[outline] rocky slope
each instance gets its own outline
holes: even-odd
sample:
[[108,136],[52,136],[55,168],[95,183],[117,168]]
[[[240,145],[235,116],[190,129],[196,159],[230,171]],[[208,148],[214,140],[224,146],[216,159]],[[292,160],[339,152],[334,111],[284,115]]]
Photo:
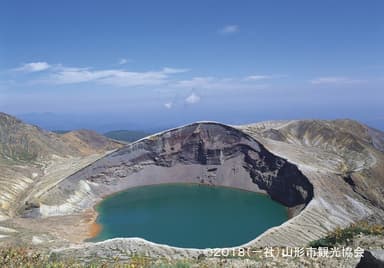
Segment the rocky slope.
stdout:
[[89,207],[104,196],[130,187],[149,184],[173,182],[186,182],[228,186],[267,193],[274,199],[291,208],[305,205],[311,200],[313,193],[312,186],[296,167],[284,159],[276,156],[267,151],[260,143],[238,130],[218,123],[196,123],[191,125],[168,131],[159,135],[152,136],[125,147],[99,160],[63,181],[41,197],[41,206],[37,210],[43,216],[60,215],[72,213]]
[[25,205],[28,206],[26,198],[33,192],[38,192],[43,190],[88,164],[96,160],[108,151],[115,149],[122,145],[90,131],[75,131],[62,135],[57,134],[43,130],[35,126],[27,124],[7,114],[0,113],[0,199],[0,219],[17,214],[19,208]]
[[[331,155],[327,162],[322,158],[317,160],[311,159],[315,164],[328,169],[333,173],[338,175],[351,187],[353,191],[382,209],[384,209],[384,173],[383,165],[384,143],[384,133],[376,130],[352,120],[315,121],[311,120],[301,120],[299,121],[294,121],[275,123],[260,123],[241,127],[245,132],[256,137],[264,139],[269,144],[275,143],[273,141],[286,143],[291,147],[300,148],[301,151],[312,150],[314,155],[318,158],[322,155]],[[306,163],[305,157],[299,160],[302,163]],[[334,163],[328,164],[332,159],[334,159]],[[280,152],[284,155],[285,152]]]
[[[371,222],[382,222],[384,218],[382,205],[383,195],[383,170],[384,157],[380,147],[381,133],[352,121],[295,121],[262,123],[235,128],[216,123],[205,122],[197,123],[157,134],[122,148],[74,174],[61,182],[40,197],[41,205],[35,209],[35,215],[42,217],[68,215],[89,209],[106,195],[134,186],[158,183],[181,182],[189,182],[228,186],[266,193],[289,208],[293,217],[282,225],[271,229],[246,245],[255,247],[272,246],[302,246],[325,235],[329,231],[360,220],[367,220]],[[155,256],[196,256],[204,251],[182,249],[160,246],[136,239],[119,239],[106,241],[101,244],[88,244],[81,248],[89,254],[101,254],[100,247],[106,252],[112,253],[122,249],[131,253],[141,249]],[[375,136],[370,136],[375,131]]]
[[108,151],[118,148],[121,144],[111,140],[90,130],[79,130],[73,131],[63,134],[58,134],[44,130],[32,125],[26,124],[16,118],[0,112],[0,160],[19,161],[29,162],[43,160],[50,158],[54,155],[63,157],[68,156],[79,156]]
[[[140,239],[119,238],[97,243],[80,243],[69,248],[69,241],[78,242],[73,236],[84,237],[85,217],[94,217],[93,206],[106,195],[135,186],[160,183],[182,182],[229,186],[264,193],[288,207],[292,217],[280,226],[270,229],[244,246],[254,247],[275,246],[304,246],[310,241],[323,237],[327,232],[360,220],[383,223],[384,215],[384,133],[351,120],[322,121],[318,120],[294,121],[264,122],[250,125],[233,127],[211,122],[196,123],[153,135],[123,147],[101,158],[99,154],[95,159],[80,157],[83,162],[72,169],[64,168],[60,174],[53,175],[49,184],[29,182],[35,190],[23,200],[31,206],[19,208],[23,215],[30,218],[13,218],[6,223],[6,227],[18,228],[29,235],[8,235],[21,241],[43,241],[45,246],[56,247],[56,253],[65,255],[75,251],[82,256],[121,256],[125,254],[143,253],[155,257],[195,257],[209,253],[205,250],[183,249],[154,244]],[[73,133],[63,139],[77,144],[88,143],[86,139],[79,139]],[[78,155],[89,152],[89,147],[82,147]]]

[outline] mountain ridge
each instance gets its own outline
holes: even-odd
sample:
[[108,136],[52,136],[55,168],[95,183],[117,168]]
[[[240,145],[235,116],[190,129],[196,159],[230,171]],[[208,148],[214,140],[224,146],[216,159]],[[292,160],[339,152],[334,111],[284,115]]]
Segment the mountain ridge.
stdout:
[[[63,134],[59,134],[44,130],[34,125],[26,124],[14,117],[0,112],[0,151],[2,156],[9,159],[25,161],[42,160],[50,155],[67,156],[75,156],[86,155],[92,153],[96,153],[101,150],[109,150],[121,143],[111,140],[93,131],[87,130],[76,130]],[[80,146],[88,147],[86,149]]]
[[[34,189],[29,188],[39,182],[40,185],[54,183],[56,179],[50,180],[50,175],[61,172],[63,166],[69,166],[68,170],[75,170],[84,164],[93,161],[107,152],[122,146],[122,144],[91,131],[75,131],[62,135],[47,131],[36,126],[24,123],[20,120],[14,117],[4,113],[0,113],[0,193],[0,218],[17,213],[17,208],[22,205],[20,200]],[[60,176],[60,174],[56,174],[55,177]],[[68,174],[63,171],[63,175]]]
[[[189,182],[234,187],[265,193],[290,208],[291,218],[282,225],[270,229],[244,246],[260,247],[267,246],[303,246],[337,228],[362,220],[374,223],[384,223],[384,156],[383,149],[384,133],[352,120],[292,120],[286,121],[263,122],[241,126],[230,126],[215,122],[198,122],[154,134],[127,145],[117,145],[115,150],[106,151],[107,147],[100,146],[105,151],[89,155],[101,148],[91,133],[73,132],[65,137],[67,143],[75,143],[83,149],[74,151],[76,155],[36,158],[43,160],[44,168],[31,165],[14,168],[3,164],[2,168],[7,167],[6,177],[0,173],[0,212],[4,215],[0,224],[15,230],[18,235],[0,233],[0,243],[14,241],[21,243],[30,243],[38,237],[48,248],[55,248],[55,254],[73,255],[73,245],[80,256],[99,256],[104,259],[112,255],[121,256],[121,252],[134,253],[145,252],[153,256],[197,257],[201,254],[207,254],[205,250],[183,249],[160,245],[139,239],[122,238],[109,240],[95,244],[82,242],[88,235],[87,231],[96,218],[93,206],[109,194],[139,185],[174,182]],[[62,139],[65,134],[55,134],[60,144],[65,143]],[[42,152],[48,152],[56,146],[48,144]],[[46,137],[43,132],[38,132],[34,140]],[[10,119],[15,126],[22,122]],[[17,208],[10,213],[15,203]],[[75,149],[67,148],[65,153]],[[8,187],[12,183],[16,183],[14,187]],[[20,196],[13,192],[24,193]],[[35,178],[31,173],[37,173]]]

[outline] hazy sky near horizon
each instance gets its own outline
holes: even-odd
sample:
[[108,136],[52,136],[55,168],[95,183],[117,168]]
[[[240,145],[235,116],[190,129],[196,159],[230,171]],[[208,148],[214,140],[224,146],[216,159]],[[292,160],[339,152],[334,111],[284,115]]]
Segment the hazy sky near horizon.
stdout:
[[146,126],[171,126],[197,120],[213,120],[236,124],[262,120],[304,118],[351,118],[384,128],[384,28],[384,1],[275,1],[98,1],[5,1],[0,2],[0,111],[16,115],[48,113],[71,116],[94,122],[95,128],[101,119],[113,118],[117,121]]

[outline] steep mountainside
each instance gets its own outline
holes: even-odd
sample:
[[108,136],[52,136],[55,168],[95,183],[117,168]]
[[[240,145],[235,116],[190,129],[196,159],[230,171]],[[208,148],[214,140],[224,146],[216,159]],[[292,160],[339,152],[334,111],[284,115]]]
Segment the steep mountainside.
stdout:
[[[355,192],[368,199],[374,204],[384,209],[384,170],[383,166],[384,144],[384,133],[352,120],[334,120],[330,121],[318,120],[295,120],[297,121],[275,122],[264,122],[240,127],[246,132],[256,137],[286,143],[297,147],[308,152],[313,150],[316,155],[329,154],[333,157],[338,159],[333,172],[341,176],[352,188]],[[318,159],[319,162],[327,163],[326,161]],[[301,159],[302,162],[306,160]]]
[[91,154],[114,149],[120,146],[120,144],[109,139],[92,131],[86,130],[71,131],[62,135],[46,131],[35,126],[26,124],[12,116],[0,112],[0,159],[29,162],[42,160],[51,158],[53,155],[65,157],[66,156],[78,156]]
[[[136,185],[144,185],[149,183],[188,182],[228,186],[267,193],[274,199],[289,207],[304,205],[312,199],[313,191],[312,186],[296,167],[285,160],[270,153],[259,143],[240,131],[228,126],[216,123],[198,123],[165,132],[126,146],[89,166],[63,181],[41,197],[39,213],[44,216],[66,214],[78,211],[92,203],[94,199]],[[71,202],[62,202],[70,198]]]
[[356,121],[350,120],[295,120],[293,121],[286,121],[264,122],[243,126],[241,128],[251,131],[269,139],[311,147],[317,147],[322,149],[340,154],[340,151],[347,153],[356,152],[360,153],[368,145],[372,146],[384,153],[384,133],[378,130],[371,128]]
[[[0,218],[15,213],[20,204],[18,200],[29,192],[34,191],[30,186],[39,183],[47,185],[55,181],[58,177],[70,175],[74,171],[95,160],[106,152],[117,148],[122,145],[96,133],[89,131],[76,131],[61,135],[46,131],[32,125],[26,124],[19,120],[7,114],[0,113],[0,196]],[[68,170],[65,173],[66,166]]]
[[59,156],[72,155],[77,153],[70,149],[67,144],[62,141],[59,136],[53,133],[42,130],[35,126],[25,124],[19,120],[13,117],[3,113],[0,113],[0,158],[5,160],[22,161],[27,161],[27,162],[49,158],[50,155],[55,154]]

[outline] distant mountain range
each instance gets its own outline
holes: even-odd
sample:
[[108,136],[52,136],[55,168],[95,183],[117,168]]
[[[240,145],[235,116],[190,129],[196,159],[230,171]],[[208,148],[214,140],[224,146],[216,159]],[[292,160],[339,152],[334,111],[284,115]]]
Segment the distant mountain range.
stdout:
[[67,114],[45,113],[30,113],[26,114],[19,114],[15,116],[27,123],[32,124],[51,131],[63,130],[88,129],[96,131],[99,133],[104,133],[117,130],[139,130],[145,132],[149,132],[153,133],[162,130],[174,127],[177,125],[169,125],[159,122],[156,124],[150,122],[144,121],[141,123],[133,122],[126,118],[123,114],[117,115],[79,115]]
[[[32,124],[51,131],[62,130],[88,129],[96,131],[99,133],[106,133],[111,131],[122,130],[140,131],[148,133],[154,133],[187,124],[194,121],[208,120],[221,122],[232,125],[241,125],[258,121],[271,120],[275,118],[282,119],[292,119],[290,118],[282,118],[281,116],[274,114],[269,114],[266,116],[261,115],[255,118],[250,118],[246,116],[235,118],[224,117],[226,118],[224,119],[220,116],[206,118],[196,117],[187,117],[158,120],[151,118],[142,119],[141,115],[134,117],[124,114],[62,114],[47,112],[42,113],[35,113],[15,114],[13,115],[27,123]],[[363,123],[382,131],[384,130],[384,118],[375,118],[371,119],[359,120]],[[327,117],[322,118],[326,119]]]
[[121,130],[117,130],[115,131],[111,131],[104,133],[104,136],[116,140],[129,142],[133,142],[145,137],[153,133],[151,133],[140,131]]
[[[102,135],[106,137],[114,140],[126,142],[133,142],[150,135],[151,133],[142,131],[122,130],[115,130],[113,131],[108,131]],[[52,132],[56,133],[57,134],[66,134],[72,131],[68,130],[53,130]]]

